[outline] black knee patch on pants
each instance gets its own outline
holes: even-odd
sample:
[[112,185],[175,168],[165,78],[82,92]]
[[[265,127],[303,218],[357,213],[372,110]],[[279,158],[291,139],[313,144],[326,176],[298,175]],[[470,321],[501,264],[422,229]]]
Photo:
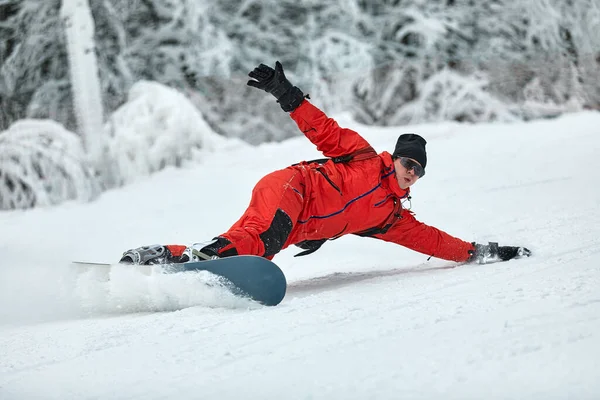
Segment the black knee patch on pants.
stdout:
[[268,230],[261,234],[259,236],[265,247],[265,252],[263,257],[267,257],[275,255],[281,250],[292,230],[293,226],[291,218],[281,209],[277,209],[274,217]]

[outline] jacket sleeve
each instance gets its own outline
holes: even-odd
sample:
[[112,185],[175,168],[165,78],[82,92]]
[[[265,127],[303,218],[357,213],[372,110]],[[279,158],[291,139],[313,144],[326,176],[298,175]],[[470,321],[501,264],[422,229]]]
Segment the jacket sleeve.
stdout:
[[401,219],[388,230],[385,234],[375,235],[376,238],[390,242],[396,243],[411,249],[430,256],[447,260],[459,262],[463,262],[468,260],[470,256],[469,251],[474,249],[472,244],[452,236],[436,228],[417,221],[410,211],[403,210]]
[[369,143],[354,130],[339,127],[336,121],[328,117],[319,109],[305,99],[290,115],[299,128],[312,143],[316,145],[318,150],[322,152],[326,157],[336,157],[350,154],[363,149],[371,147]]

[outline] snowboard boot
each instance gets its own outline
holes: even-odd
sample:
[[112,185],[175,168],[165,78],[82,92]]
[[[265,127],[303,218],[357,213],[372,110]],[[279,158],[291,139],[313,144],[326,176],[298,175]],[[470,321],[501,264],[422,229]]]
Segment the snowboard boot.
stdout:
[[123,253],[122,257],[119,262],[125,264],[145,265],[178,263],[182,262],[182,256],[186,249],[186,246],[180,245],[151,245],[149,246],[143,246],[135,249],[131,249]]
[[158,245],[144,246],[126,251],[119,262],[126,264],[144,265],[161,264],[167,264],[193,262],[215,259],[239,254],[236,250],[226,238],[218,237],[208,243],[197,243],[189,247],[182,245]]

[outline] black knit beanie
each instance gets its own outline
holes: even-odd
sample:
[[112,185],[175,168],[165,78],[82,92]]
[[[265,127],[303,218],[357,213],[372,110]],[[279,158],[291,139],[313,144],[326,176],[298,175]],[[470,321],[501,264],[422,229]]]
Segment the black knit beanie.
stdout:
[[416,160],[425,169],[427,162],[426,150],[425,147],[427,143],[424,138],[416,134],[403,134],[398,138],[393,155],[394,158],[401,157],[407,157]]

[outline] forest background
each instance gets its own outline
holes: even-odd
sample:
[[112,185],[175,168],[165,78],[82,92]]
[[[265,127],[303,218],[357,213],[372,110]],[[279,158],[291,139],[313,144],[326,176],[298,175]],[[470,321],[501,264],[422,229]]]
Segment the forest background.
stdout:
[[260,63],[272,65],[277,59],[283,63],[288,78],[310,96],[313,102],[330,115],[347,111],[355,121],[369,125],[395,126],[452,120],[464,123],[531,120],[600,107],[600,7],[598,0],[335,0],[325,1],[303,0],[0,0],[0,209],[28,208],[59,203],[69,199],[91,200],[107,189],[121,186],[163,168],[201,160],[203,152],[215,150],[222,137],[238,138],[252,145],[281,140],[301,134],[269,95],[246,86],[247,73]]

